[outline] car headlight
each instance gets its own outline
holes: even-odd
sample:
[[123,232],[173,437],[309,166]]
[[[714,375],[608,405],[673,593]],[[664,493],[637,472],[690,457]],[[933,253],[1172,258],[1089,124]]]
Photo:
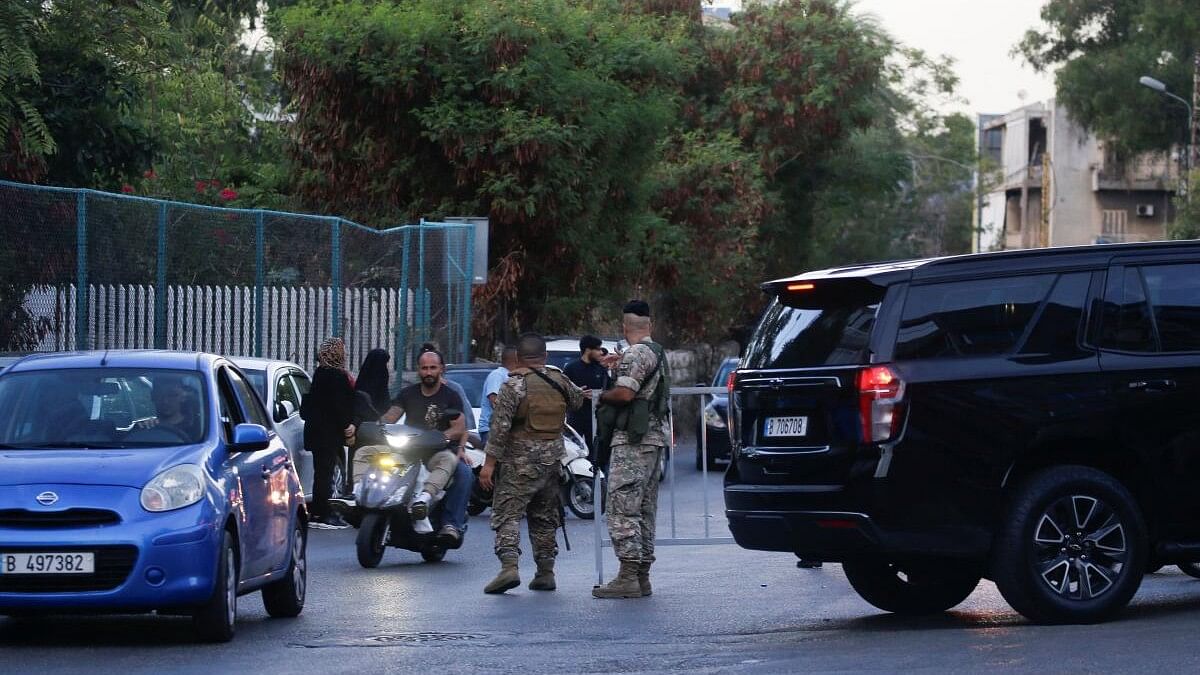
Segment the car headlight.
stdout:
[[189,506],[200,501],[204,494],[204,474],[199,466],[184,464],[165,470],[145,485],[141,492],[140,503],[147,511],[160,512],[173,510]]
[[724,416],[719,413],[712,407],[706,407],[704,411],[704,421],[706,425],[715,428],[725,428],[726,424]]

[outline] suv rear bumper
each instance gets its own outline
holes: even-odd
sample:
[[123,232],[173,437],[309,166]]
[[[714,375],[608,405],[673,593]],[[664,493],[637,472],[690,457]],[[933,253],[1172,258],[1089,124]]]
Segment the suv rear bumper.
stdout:
[[896,530],[883,527],[868,514],[852,509],[830,508],[840,495],[841,486],[765,486],[729,484],[725,488],[729,527],[737,543],[745,549],[792,552],[806,559],[836,562],[848,559],[886,555],[895,557],[928,556],[985,559],[990,549],[992,535],[984,529],[966,526],[944,526],[911,530]]

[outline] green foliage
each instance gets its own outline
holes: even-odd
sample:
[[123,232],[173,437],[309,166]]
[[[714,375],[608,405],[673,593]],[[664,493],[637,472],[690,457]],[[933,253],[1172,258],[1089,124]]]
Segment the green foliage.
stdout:
[[1119,149],[1128,152],[1163,149],[1181,141],[1186,127],[1186,110],[1137,83],[1141,76],[1149,75],[1165,83],[1170,90],[1188,99],[1192,90],[1193,56],[1200,48],[1200,3],[1189,0],[1048,0],[1041,13],[1049,28],[1044,31],[1028,31],[1018,50],[1037,68],[1045,70],[1057,68],[1056,81],[1059,99],[1079,122],[1102,137],[1113,139]]
[[1187,195],[1176,197],[1175,202],[1176,212],[1175,217],[1168,229],[1168,236],[1172,239],[1200,239],[1200,196],[1197,196],[1197,190],[1200,190],[1200,171],[1193,171],[1190,176],[1188,194],[1192,196],[1189,200]]

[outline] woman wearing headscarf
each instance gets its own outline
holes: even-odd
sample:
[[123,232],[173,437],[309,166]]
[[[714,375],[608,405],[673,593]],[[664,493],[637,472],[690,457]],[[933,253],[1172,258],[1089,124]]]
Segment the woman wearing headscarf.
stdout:
[[355,387],[358,392],[365,393],[370,399],[371,405],[380,413],[385,412],[390,406],[389,385],[390,377],[388,366],[390,355],[385,349],[377,348],[369,351],[362,363],[359,370]]
[[318,354],[318,366],[314,374],[310,391],[302,400],[301,415],[305,422],[304,434],[305,446],[313,455],[314,465],[313,497],[310,507],[312,527],[320,529],[340,529],[348,526],[338,515],[331,512],[328,501],[332,495],[334,470],[343,460],[343,449],[347,438],[354,435],[354,410],[356,397],[351,377],[346,370],[345,345],[341,338],[333,337],[322,342]]

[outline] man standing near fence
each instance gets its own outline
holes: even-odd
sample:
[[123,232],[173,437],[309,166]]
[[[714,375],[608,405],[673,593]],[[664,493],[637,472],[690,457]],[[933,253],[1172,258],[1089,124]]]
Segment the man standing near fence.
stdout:
[[608,489],[608,526],[614,550],[620,563],[618,576],[604,586],[593,589],[593,596],[599,598],[632,598],[652,595],[649,572],[654,556],[660,457],[670,442],[669,402],[670,378],[664,350],[651,339],[652,325],[648,303],[635,299],[626,304],[623,311],[623,332],[630,346],[623,354],[610,356],[608,366],[616,365],[615,386],[602,395],[601,402],[615,411]]

